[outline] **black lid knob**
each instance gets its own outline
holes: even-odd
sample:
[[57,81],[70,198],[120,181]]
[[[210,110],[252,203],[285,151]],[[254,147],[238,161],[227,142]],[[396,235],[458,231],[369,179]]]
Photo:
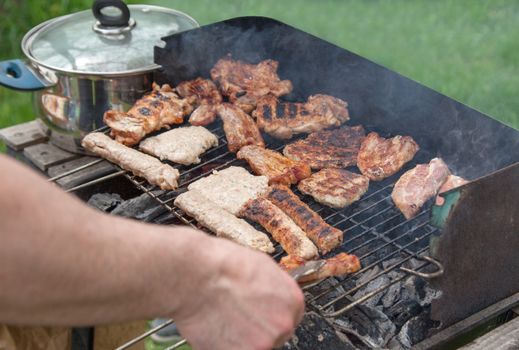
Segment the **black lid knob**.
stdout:
[[[100,22],[101,26],[108,27],[125,27],[129,25],[130,16],[130,12],[127,6],[123,1],[119,0],[95,0],[93,4],[92,9],[94,15],[96,19]],[[102,12],[102,10],[109,7],[114,7],[120,10],[120,14],[116,15],[108,15]]]

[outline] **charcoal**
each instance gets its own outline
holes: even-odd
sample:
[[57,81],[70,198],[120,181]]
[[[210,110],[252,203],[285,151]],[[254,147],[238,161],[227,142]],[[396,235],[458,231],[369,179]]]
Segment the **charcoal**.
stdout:
[[399,332],[397,337],[399,342],[406,348],[409,348],[413,345],[425,339],[429,334],[430,330],[434,328],[435,326],[434,322],[430,319],[430,313],[426,310],[420,314],[408,320],[402,327]]
[[403,285],[404,287],[402,294],[402,298],[409,298],[417,300],[420,304],[422,306],[430,305],[433,299],[439,298],[441,295],[441,291],[431,288],[425,280],[417,277],[412,276],[405,280]]
[[390,340],[387,345],[387,348],[393,350],[407,350],[410,348],[405,346],[399,341],[398,336],[399,335],[397,335]]
[[400,297],[402,286],[402,282],[398,282],[390,286],[381,299],[383,307],[386,309],[392,306]]
[[379,273],[380,273],[381,269],[377,266],[375,266],[375,267],[365,272],[358,278],[357,283],[357,284],[361,284],[366,282],[373,278],[373,277]]
[[348,330],[352,330],[361,337],[362,343],[370,347],[377,348],[383,348],[391,338],[395,336],[396,332],[396,328],[394,324],[385,313],[376,308],[364,305],[360,305],[357,307],[352,309],[345,315],[338,318],[334,321],[339,327],[339,329],[348,332]]
[[396,303],[386,310],[385,312],[389,317],[393,321],[397,328],[399,328],[411,318],[421,313],[423,310],[422,306],[416,300],[412,299],[402,299]]
[[[367,284],[367,285],[354,294],[353,299],[357,300],[371,292],[377,289],[390,283],[389,277],[385,275],[381,275]],[[367,300],[363,303],[364,305],[373,306],[377,305],[378,303],[384,295],[384,291],[376,294]]]
[[[316,301],[318,305],[324,305],[340,296],[345,295],[346,291],[343,287],[338,281],[333,278],[329,278],[318,284],[308,289],[306,292],[312,295],[319,295],[325,292],[327,293]],[[343,306],[342,304],[338,303],[337,306],[339,308]],[[333,311],[333,306],[330,311]],[[344,301],[346,304],[347,300]]]
[[91,196],[87,203],[89,205],[100,210],[107,212],[111,211],[113,209],[123,201],[120,195],[115,193],[99,193]]
[[[160,215],[167,211],[164,207],[148,194],[144,193],[137,197],[127,200],[123,202],[112,211],[112,214],[118,215],[126,217],[133,218],[143,221],[149,222]],[[157,196],[161,191],[157,191]]]
[[403,258],[402,256],[398,256],[384,261],[382,263],[383,268],[386,269],[389,267],[393,266],[401,262]]
[[297,328],[292,339],[283,346],[282,350],[318,350],[339,349],[352,350],[357,348],[348,340],[348,338],[336,330],[326,319],[314,312],[309,312],[305,314],[301,323]]

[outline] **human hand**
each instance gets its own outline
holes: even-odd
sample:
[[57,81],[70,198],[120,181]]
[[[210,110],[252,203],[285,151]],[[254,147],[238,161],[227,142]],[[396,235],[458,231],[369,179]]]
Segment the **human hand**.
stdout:
[[202,284],[188,299],[173,317],[181,333],[195,349],[240,349],[263,350],[281,346],[289,339],[294,329],[301,320],[304,312],[304,297],[297,283],[285,272],[281,270],[269,256],[221,239],[211,238],[214,242],[213,253],[219,258],[216,273]]

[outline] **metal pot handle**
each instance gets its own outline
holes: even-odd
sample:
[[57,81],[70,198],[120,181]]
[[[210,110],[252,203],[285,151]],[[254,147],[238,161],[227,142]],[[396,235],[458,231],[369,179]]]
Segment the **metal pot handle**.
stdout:
[[13,60],[0,61],[0,85],[2,85],[13,89],[27,91],[39,90],[49,86],[49,84],[41,79],[20,59],[13,59]]
[[[130,16],[130,12],[127,6],[123,1],[119,0],[95,0],[92,7],[93,14],[103,27],[125,27],[129,25]],[[120,10],[120,14],[115,16],[104,14],[100,11],[108,7],[114,7]]]

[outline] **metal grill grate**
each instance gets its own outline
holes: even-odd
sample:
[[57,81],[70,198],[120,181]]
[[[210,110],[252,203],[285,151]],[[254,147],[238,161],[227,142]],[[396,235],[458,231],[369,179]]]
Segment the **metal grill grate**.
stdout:
[[[333,278],[335,283],[327,285],[321,281],[305,286],[306,300],[309,307],[317,310],[325,316],[336,317],[382,292],[412,274],[426,278],[430,278],[442,273],[443,268],[439,263],[424,255],[428,250],[430,236],[439,231],[429,223],[429,206],[426,205],[418,215],[407,221],[393,203],[390,196],[395,180],[394,176],[379,182],[370,182],[369,190],[360,200],[343,209],[333,209],[315,202],[311,197],[303,195],[295,188],[294,192],[299,196],[328,223],[344,232],[344,243],[328,255],[345,252],[357,255],[363,264],[361,270],[344,278]],[[235,155],[228,151],[222,124],[218,121],[207,128],[219,137],[219,145],[202,155],[200,164],[190,166],[168,163],[180,171],[179,188],[173,191],[163,191],[141,179],[115,166],[114,173],[68,190],[73,191],[122,175],[141,191],[148,194],[173,215],[174,220],[168,222],[189,225],[198,229],[196,221],[174,206],[173,202],[177,196],[187,190],[187,185],[209,174],[214,170],[222,169],[232,165],[248,167],[246,162],[236,159]],[[359,297],[355,294],[379,277],[397,270],[401,276]],[[265,140],[268,148],[280,151],[285,144],[267,136]],[[285,254],[279,244],[275,244],[276,250],[272,257],[278,259]],[[381,267],[380,271],[367,278],[361,276],[376,266]],[[404,266],[413,258],[420,261],[413,270]],[[416,165],[416,161],[408,163],[396,176],[400,175],[403,171]],[[425,273],[418,271],[426,269],[431,270],[431,265],[436,265],[438,271]],[[73,170],[49,180],[53,181],[74,172]],[[109,132],[106,127],[99,131]],[[89,164],[94,165],[98,160]]]

